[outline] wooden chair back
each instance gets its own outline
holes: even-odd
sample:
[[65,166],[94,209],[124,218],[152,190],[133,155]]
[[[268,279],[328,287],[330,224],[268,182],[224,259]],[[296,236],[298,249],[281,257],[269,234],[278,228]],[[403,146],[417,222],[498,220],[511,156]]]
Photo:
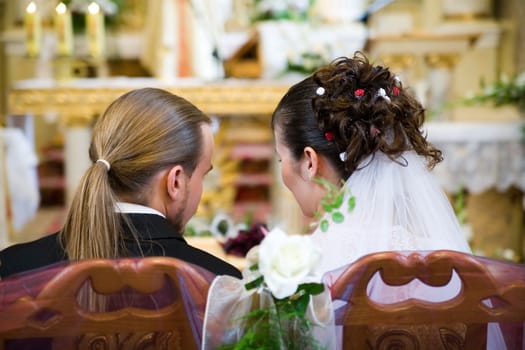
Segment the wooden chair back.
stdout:
[[[412,253],[386,252],[370,254],[349,265],[331,287],[332,297],[335,302],[344,302],[345,306],[336,311],[336,323],[343,326],[343,349],[485,349],[487,342],[487,322],[498,322],[505,335],[508,349],[522,349],[524,344],[523,329],[525,322],[525,265],[493,259],[477,257],[472,255],[453,251],[441,250],[432,252],[416,252]],[[416,278],[430,286],[446,286],[451,278],[454,270],[461,280],[461,287],[457,295],[448,300],[433,302],[412,298],[389,304],[371,300],[367,288],[377,271],[386,285],[395,286],[403,286]]]
[[148,257],[144,258],[112,260],[107,259],[87,260],[50,268],[0,282],[0,349],[9,349],[13,341],[31,344],[32,339],[49,339],[52,349],[200,349],[203,321],[208,288],[213,278],[212,273],[177,259],[165,257]]

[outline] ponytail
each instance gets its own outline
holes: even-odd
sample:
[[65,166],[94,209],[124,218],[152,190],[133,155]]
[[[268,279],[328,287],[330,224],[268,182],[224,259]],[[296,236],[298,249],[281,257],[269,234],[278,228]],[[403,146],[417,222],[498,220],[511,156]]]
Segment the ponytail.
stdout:
[[122,225],[120,217],[114,210],[117,199],[110,186],[108,180],[109,172],[104,163],[96,162],[89,168],[80,181],[79,187],[74,197],[64,226],[61,232],[61,241],[70,260],[101,258],[115,258],[120,256],[122,251],[120,235],[115,233],[122,232]]

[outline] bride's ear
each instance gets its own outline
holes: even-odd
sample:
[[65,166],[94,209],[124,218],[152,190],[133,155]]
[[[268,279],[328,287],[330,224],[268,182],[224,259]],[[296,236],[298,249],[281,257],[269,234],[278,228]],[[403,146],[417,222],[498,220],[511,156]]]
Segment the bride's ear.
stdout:
[[304,158],[301,163],[301,177],[305,180],[310,181],[314,179],[318,172],[319,168],[319,158],[317,152],[311,147],[308,146],[304,148],[303,153]]

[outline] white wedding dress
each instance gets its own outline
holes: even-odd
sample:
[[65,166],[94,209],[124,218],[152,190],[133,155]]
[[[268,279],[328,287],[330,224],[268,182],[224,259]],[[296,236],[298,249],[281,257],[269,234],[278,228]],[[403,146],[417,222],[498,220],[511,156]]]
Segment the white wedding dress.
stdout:
[[[471,253],[471,251],[448,199],[427,168],[425,160],[414,152],[406,152],[396,163],[380,152],[378,152],[364,161],[358,170],[353,173],[345,183],[346,195],[341,210],[345,217],[343,222],[339,223],[330,222],[326,233],[318,228],[312,235],[315,245],[319,247],[323,253],[322,260],[317,269],[317,273],[324,275],[325,281],[330,287],[347,265],[367,254],[383,251],[424,251],[444,249]],[[401,289],[385,285],[376,274],[368,288],[368,293],[373,300],[389,303],[403,300],[411,297],[436,302],[447,300],[457,295],[461,287],[461,279],[454,273],[448,285],[441,287],[429,287],[416,279]],[[504,343],[498,325],[490,325],[487,349],[505,349]],[[347,198],[352,194],[355,198],[355,207],[349,212]]]

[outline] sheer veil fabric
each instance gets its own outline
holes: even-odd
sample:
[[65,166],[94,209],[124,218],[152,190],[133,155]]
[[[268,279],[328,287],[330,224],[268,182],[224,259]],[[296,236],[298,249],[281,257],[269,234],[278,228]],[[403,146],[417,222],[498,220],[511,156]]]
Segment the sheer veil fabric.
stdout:
[[348,264],[362,256],[374,252],[394,250],[424,250],[447,249],[465,252],[471,252],[448,199],[426,167],[425,159],[412,152],[406,152],[397,161],[393,161],[381,152],[377,152],[363,161],[357,170],[346,180],[347,195],[351,194],[355,196],[355,208],[348,213],[348,201],[344,201],[342,212],[345,216],[343,223],[330,223],[328,231],[324,233],[318,229],[313,233],[312,238],[323,251],[331,253],[324,255],[317,271],[324,273]]
[[[383,251],[427,251],[443,249],[472,253],[465,238],[448,198],[428,169],[424,158],[411,151],[403,154],[397,161],[393,161],[381,152],[377,152],[363,161],[357,170],[346,180],[347,197],[351,193],[355,198],[355,208],[348,212],[348,200],[344,201],[342,212],[345,216],[343,223],[330,223],[326,233],[318,229],[311,235],[314,242],[324,253],[316,272],[322,274],[327,285],[333,284],[345,267],[360,257],[371,253]],[[430,287],[416,280],[402,287],[386,286],[377,274],[368,287],[368,293],[373,300],[386,303],[394,303],[411,297],[434,302],[438,302],[450,299],[458,293],[461,287],[461,279],[454,273],[448,285],[441,287]],[[506,349],[498,326],[490,324],[489,328],[488,349]],[[338,307],[334,301],[334,307]]]

